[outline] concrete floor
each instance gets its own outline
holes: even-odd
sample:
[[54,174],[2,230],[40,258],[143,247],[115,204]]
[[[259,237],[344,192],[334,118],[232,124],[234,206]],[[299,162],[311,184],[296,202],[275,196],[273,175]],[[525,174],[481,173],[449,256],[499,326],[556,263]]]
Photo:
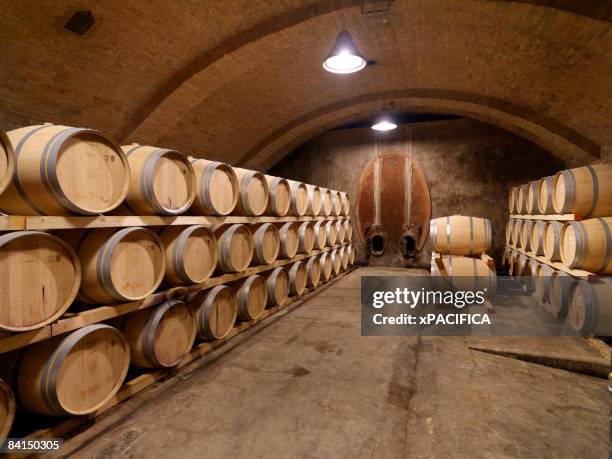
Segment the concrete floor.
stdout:
[[[360,337],[360,274],[384,274],[386,269],[362,268],[349,275],[243,341],[217,359],[180,378],[175,378],[126,402],[121,408],[100,420],[92,428],[68,441],[66,447],[77,457],[324,457],[445,457],[475,458],[524,457],[544,458],[607,457],[609,401],[606,380],[468,349],[474,343],[482,346],[489,342],[500,348],[501,338],[484,337],[466,338]],[[558,349],[560,343],[571,352],[597,355],[575,338],[521,339],[507,339],[512,348]]]

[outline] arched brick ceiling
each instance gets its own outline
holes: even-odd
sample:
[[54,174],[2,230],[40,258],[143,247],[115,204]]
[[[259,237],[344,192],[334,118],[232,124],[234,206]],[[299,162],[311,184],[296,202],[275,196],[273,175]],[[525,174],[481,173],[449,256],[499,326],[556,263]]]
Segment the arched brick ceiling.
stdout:
[[[513,2],[488,0],[398,0],[390,2],[387,13],[362,14],[362,2],[347,0],[304,1],[276,0],[174,2],[146,0],[126,2],[107,1],[45,2],[33,8],[25,2],[13,2],[4,7],[0,23],[0,124],[8,129],[42,121],[97,127],[124,142],[132,141],[176,148],[187,153],[257,167],[268,167],[302,141],[326,129],[376,112],[386,102],[404,110],[455,113],[491,122],[533,140],[569,162],[596,161],[602,148],[612,145],[612,8],[608,2],[551,0]],[[349,28],[363,54],[378,63],[357,74],[344,76],[326,74],[320,64],[341,28]],[[61,27],[74,10],[90,8],[98,22],[83,38],[67,32]]]

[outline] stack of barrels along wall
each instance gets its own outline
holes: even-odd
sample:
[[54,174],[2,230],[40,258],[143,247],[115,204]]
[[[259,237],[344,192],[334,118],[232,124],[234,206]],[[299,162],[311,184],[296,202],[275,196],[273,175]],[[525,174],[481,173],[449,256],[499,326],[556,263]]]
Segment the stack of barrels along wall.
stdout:
[[536,298],[557,318],[564,321],[582,334],[612,334],[612,291],[606,277],[612,274],[612,164],[596,164],[559,171],[555,174],[512,188],[509,195],[509,207],[510,217],[506,229],[506,253],[511,276],[534,276],[534,280],[526,284],[533,286]]
[[[226,339],[239,321],[256,321],[263,316],[267,307],[284,306],[293,297],[318,287],[349,268],[355,260],[347,193],[265,174],[194,156],[168,148],[136,144],[121,146],[107,135],[94,129],[44,124],[0,133],[0,212],[8,215],[35,216],[89,217],[81,226],[76,218],[70,227],[46,231],[8,230],[0,234],[0,337],[42,329],[65,315],[122,303],[134,305],[133,311],[105,322],[92,323],[14,350],[3,352],[0,370],[0,439],[9,435],[15,413],[34,413],[50,416],[83,415],[93,413],[108,404],[122,387],[130,366],[142,372],[179,366],[200,341]],[[108,226],[95,224],[99,215],[115,218],[161,216],[160,226]],[[212,218],[199,220],[191,218],[191,224],[181,224],[180,216]],[[211,281],[215,276],[227,276],[228,282]],[[173,295],[155,294],[173,289]]]

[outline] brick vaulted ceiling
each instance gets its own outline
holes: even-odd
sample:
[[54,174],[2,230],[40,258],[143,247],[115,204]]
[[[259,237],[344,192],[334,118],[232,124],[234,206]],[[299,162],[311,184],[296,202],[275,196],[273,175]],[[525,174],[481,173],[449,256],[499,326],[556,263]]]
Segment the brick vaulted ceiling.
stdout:
[[[390,2],[268,0],[178,1],[156,0],[61,1],[4,2],[0,19],[0,125],[7,129],[46,121],[101,129],[123,143],[135,142],[174,148],[186,153],[264,170],[304,140],[338,125],[371,115],[391,102],[398,110],[460,114],[489,122],[534,141],[570,163],[595,162],[612,144],[612,2],[594,0],[395,0]],[[326,73],[320,66],[339,31],[348,28],[364,56],[377,62],[358,74],[340,76]],[[74,11],[91,9],[97,23],[81,38],[62,27]]]

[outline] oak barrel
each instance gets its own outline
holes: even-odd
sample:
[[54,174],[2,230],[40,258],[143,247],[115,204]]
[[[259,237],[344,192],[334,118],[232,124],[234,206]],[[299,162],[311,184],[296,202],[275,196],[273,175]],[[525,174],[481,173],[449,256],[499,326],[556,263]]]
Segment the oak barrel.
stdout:
[[131,350],[131,361],[132,365],[143,368],[168,368],[176,366],[192,349],[196,336],[196,324],[194,315],[190,307],[182,301],[171,299],[157,306],[133,312],[127,318],[122,328]]
[[294,257],[298,251],[300,240],[298,223],[292,222],[288,222],[281,225],[279,230],[280,238],[280,258],[289,259]]
[[508,262],[508,271],[510,275],[510,276],[515,277],[520,276],[519,271],[518,262],[520,254],[521,253],[515,250],[512,250],[509,255]]
[[314,249],[319,250],[325,248],[327,240],[327,235],[325,226],[326,222],[324,221],[316,221],[313,226],[315,236],[314,241]]
[[487,294],[491,295],[495,293],[497,283],[495,274],[486,263],[479,259],[467,257],[451,255],[442,255],[441,258],[443,269],[439,268],[437,263],[432,263],[432,275],[440,278],[446,283],[450,283],[455,289],[470,291],[487,289]]
[[343,243],[345,240],[345,235],[346,237],[345,230],[345,226],[343,221],[339,220],[338,219],[335,223],[337,238],[337,243]]
[[265,177],[268,185],[269,193],[269,198],[266,210],[266,214],[278,216],[285,216],[289,211],[291,203],[291,192],[289,184],[287,180],[283,178],[266,175]]
[[195,284],[203,282],[211,276],[217,266],[218,256],[218,243],[212,231],[203,225],[181,226],[170,226],[163,227],[159,235],[165,249],[166,267],[164,278],[165,283],[174,286],[189,284]]
[[[5,191],[10,184],[15,172],[15,154],[11,142],[5,132],[0,128],[0,195]],[[2,432],[2,427],[0,424],[0,435]]]
[[306,267],[308,274],[307,279],[307,283],[308,287],[315,288],[319,285],[321,277],[321,267],[320,258],[317,256],[313,256],[308,258],[306,262]]
[[130,348],[124,335],[117,329],[105,324],[92,324],[79,329],[71,333],[33,344],[26,348],[19,367],[16,379],[18,399],[28,411],[45,415],[83,415],[94,412],[106,404],[120,388],[126,376],[130,361]]
[[578,331],[583,335],[591,335],[607,337],[612,336],[612,282],[610,278],[590,282],[583,280],[578,281],[572,289],[570,296],[567,320],[574,329]]
[[304,291],[306,287],[308,280],[308,271],[306,265],[303,261],[297,261],[288,267],[289,280],[290,290],[290,295],[301,295]]
[[0,235],[0,330],[13,332],[17,332],[36,329],[52,322],[64,313],[76,298],[81,280],[81,267],[78,257],[72,248],[60,238],[47,233],[32,231],[17,231]]
[[214,161],[198,158],[192,158],[190,161],[195,173],[196,181],[196,188],[195,198],[191,208],[193,213],[197,215],[217,215],[222,216],[231,214],[234,210],[237,204],[239,193],[238,184],[238,180],[232,167],[222,162]]
[[430,225],[430,237],[432,241],[432,246],[434,251],[444,254],[463,255],[477,255],[485,252],[490,249],[492,236],[490,220],[482,218],[468,216],[454,215],[453,216],[443,217],[431,220]]
[[218,258],[217,271],[228,273],[235,272],[242,272],[249,266],[252,260],[254,252],[254,245],[252,232],[247,225],[238,224],[234,224],[230,226],[225,225],[218,228],[215,232],[218,242]]
[[1,379],[0,380],[0,440],[6,438],[9,434],[15,417],[16,405],[15,399],[12,391],[8,384]]
[[332,204],[332,209],[331,214],[334,216],[341,216],[342,210],[342,199],[339,191],[334,190],[330,190],[331,194]]
[[587,220],[567,222],[561,230],[560,243],[560,254],[562,262],[571,268],[582,269],[595,273],[612,274],[612,216],[603,218],[595,218]]
[[239,198],[234,214],[246,216],[258,216],[264,214],[268,205],[269,199],[269,191],[267,179],[261,172],[238,168],[233,168],[237,176],[239,185]]
[[205,340],[220,339],[225,337],[233,328],[237,317],[237,312],[238,308],[236,298],[232,289],[225,285],[219,285],[211,289],[199,291],[188,303],[194,313],[198,338]]
[[166,258],[163,244],[157,235],[148,229],[140,227],[130,227],[122,229],[106,228],[87,230],[65,230],[57,233],[70,244],[78,255],[82,270],[82,281],[78,299],[86,303],[110,303],[140,300],[153,293],[161,283],[165,274]]
[[130,167],[130,183],[126,203],[132,212],[138,215],[160,214],[165,215],[178,215],[187,211],[194,201],[196,194],[196,179],[193,166],[186,156],[174,150],[162,148],[134,144],[122,147],[126,154]]
[[518,187],[511,187],[508,198],[508,203],[509,213],[512,214],[516,214],[517,212],[516,204],[517,202]]
[[553,199],[553,205],[555,212],[559,214],[574,213],[579,214],[582,218],[607,216],[612,215],[612,164],[598,164],[561,171],[556,174],[553,181],[554,192]]
[[557,221],[546,221],[544,229],[544,255],[551,261],[560,261],[560,241],[561,231],[563,227],[563,224]]
[[535,287],[536,297],[540,303],[545,304],[550,302],[550,283],[554,269],[546,264],[542,263],[538,263],[536,267],[535,276]]
[[349,262],[350,266],[353,266],[355,264],[356,250],[353,244],[349,244]]
[[341,270],[342,263],[341,254],[340,254],[338,249],[334,249],[330,252],[330,256],[332,268],[332,275],[336,276],[340,274]]
[[325,230],[327,238],[327,245],[331,247],[335,245],[337,240],[337,229],[335,223],[335,221],[325,221]]
[[531,251],[531,229],[535,220],[525,220],[521,226],[520,237],[520,247],[527,251]]
[[520,247],[520,236],[522,227],[525,221],[524,219],[514,219],[514,226],[512,230],[512,239],[513,243],[516,247]]
[[7,136],[14,148],[14,171],[11,182],[7,184],[5,174],[11,167],[6,141],[3,136],[0,158],[0,188],[5,190],[0,196],[0,211],[8,214],[25,215],[69,215],[73,213],[85,215],[95,215],[111,211],[121,204],[127,194],[130,169],[125,154],[114,140],[97,130],[46,124],[26,127],[7,132]]
[[324,283],[325,282],[329,281],[332,276],[332,272],[333,270],[331,256],[330,252],[323,252],[319,257],[320,262],[321,266],[321,277]]
[[510,218],[506,225],[505,230],[505,240],[506,244],[513,244],[513,231],[515,220],[514,218]]
[[539,256],[544,255],[544,241],[545,225],[546,227],[545,221],[539,220],[533,220],[532,223],[530,231],[531,231],[530,240],[530,249],[535,255]]
[[550,279],[549,294],[550,304],[549,308],[551,312],[555,317],[562,318],[566,316],[569,302],[569,297],[572,286],[575,281],[571,276],[561,271],[553,271]]
[[266,286],[268,298],[268,305],[273,306],[282,306],[287,302],[289,295],[290,280],[287,270],[282,267],[278,267],[266,274]]
[[298,252],[307,254],[312,251],[315,243],[315,238],[314,225],[310,222],[303,222],[298,226],[299,241],[299,245]]
[[307,207],[306,214],[310,216],[318,216],[321,210],[322,201],[321,200],[321,192],[319,187],[314,185],[307,184]]
[[290,208],[289,213],[292,215],[300,217],[306,214],[307,209],[308,205],[308,191],[306,186],[304,183],[296,181],[288,180],[290,186],[291,194]]
[[527,197],[528,185],[524,184],[518,187],[516,206],[517,213],[522,215],[527,214]]
[[536,179],[535,181],[531,181],[527,184],[526,205],[525,203],[526,210],[528,214],[538,214],[539,210],[538,203],[539,199],[539,195],[538,182]]
[[348,268],[349,262],[349,257],[348,246],[342,246],[339,251],[341,262],[341,270],[345,272]]
[[345,232],[345,236],[344,240],[349,243],[352,239],[352,228],[351,221],[347,219],[343,221]]
[[263,223],[263,224],[251,227],[255,230],[253,237],[254,243],[253,259],[252,264],[272,264],[278,257],[280,249],[280,235],[277,226],[271,223]]
[[332,212],[333,203],[332,196],[332,191],[326,188],[320,188],[322,205],[321,204],[321,208],[320,215],[325,216],[330,216]]
[[553,189],[553,176],[548,176],[540,179],[537,186],[538,192],[538,212],[543,215],[550,214],[554,214],[553,199],[554,194]]
[[341,210],[341,215],[346,216],[350,215],[350,201],[348,195],[348,193],[344,192],[340,192],[341,198],[341,205],[342,203]]
[[237,316],[239,320],[244,321],[256,320],[261,317],[265,309],[267,302],[267,290],[265,277],[256,274],[232,283],[230,285],[234,290],[238,307]]
[[535,289],[535,282],[536,260],[527,256],[521,253],[518,258],[517,267],[516,271],[519,277],[517,278],[518,283],[524,287],[526,291],[531,292]]

